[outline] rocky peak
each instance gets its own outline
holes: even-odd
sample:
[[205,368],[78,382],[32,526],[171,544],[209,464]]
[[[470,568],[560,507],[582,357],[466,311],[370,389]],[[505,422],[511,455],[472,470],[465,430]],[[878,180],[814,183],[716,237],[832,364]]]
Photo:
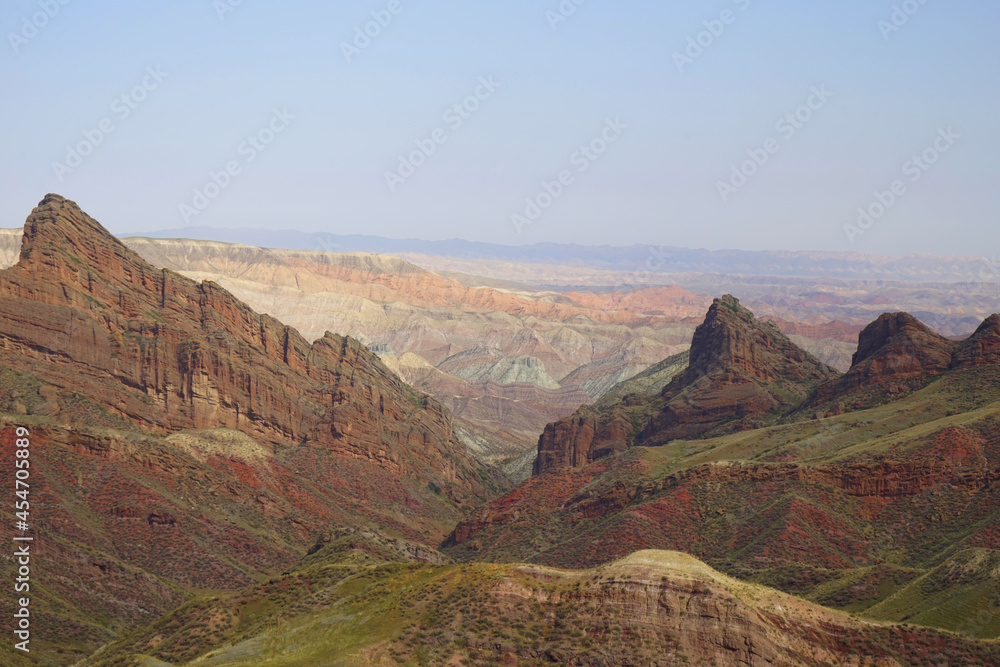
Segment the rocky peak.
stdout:
[[863,330],[859,336],[859,347],[853,358],[852,368],[848,375],[861,372],[877,375],[932,375],[942,373],[949,369],[953,352],[957,344],[936,333],[908,313],[898,312],[883,314]]
[[772,422],[806,397],[818,383],[838,373],[796,346],[772,322],[761,322],[733,296],[726,295],[713,301],[702,324],[696,329],[690,350],[690,365],[673,377],[658,396],[627,394],[580,409],[574,415],[547,426],[539,441],[534,473],[539,475],[553,468],[576,467],[622,451],[633,445],[654,446],[676,439],[707,437]]
[[[25,224],[20,262],[0,274],[0,346],[13,370],[29,373],[51,386],[56,394],[72,394],[86,386],[89,397],[101,406],[111,406],[106,424],[126,422],[162,434],[187,429],[230,428],[278,448],[296,447],[306,442],[327,448],[333,455],[364,461],[392,477],[426,469],[441,489],[454,480],[455,497],[463,501],[482,491],[482,483],[451,426],[449,415],[437,404],[410,390],[365,347],[351,339],[328,334],[310,344],[297,331],[251,308],[214,282],[199,283],[149,264],[68,199],[50,194],[33,210]],[[70,425],[89,416],[67,409],[52,416]]]
[[48,194],[35,208],[27,219],[24,228],[20,253],[20,263],[26,265],[52,264],[51,259],[61,255],[60,264],[69,259],[75,263],[102,269],[108,269],[107,260],[115,258],[114,264],[120,264],[122,259],[128,258],[133,261],[143,261],[120,242],[98,222],[82,211],[76,203],[56,194]]
[[859,410],[883,402],[889,398],[899,398],[922,387],[932,378],[949,370],[957,344],[934,332],[910,314],[903,312],[883,313],[859,334],[859,345],[850,370],[844,375],[821,385],[803,408],[811,409],[833,403],[831,411],[819,410],[820,415],[840,412],[846,409]]
[[651,446],[675,439],[687,439],[717,435],[734,430],[758,427],[777,418],[800,402],[821,382],[839,374],[792,343],[773,323],[759,321],[731,295],[714,301],[703,323],[697,328],[692,341],[690,366],[667,385],[661,394],[666,403],[658,414],[653,417],[641,434],[642,440]]
[[753,328],[754,320],[752,313],[741,306],[738,300],[730,295],[726,295],[721,298],[714,299],[702,324],[696,328],[692,341],[689,368],[695,373],[702,374],[714,367],[722,365],[730,361],[741,360],[743,347],[738,341]]
[[966,368],[990,364],[1000,363],[1000,314],[994,314],[985,320],[972,336],[959,344],[953,355],[952,362],[952,368]]
[[[0,281],[0,295],[42,301],[49,305],[70,305],[88,310],[99,305],[104,308],[101,315],[112,319],[119,316],[131,321],[150,310],[163,307],[170,285],[176,285],[180,293],[199,290],[201,286],[176,274],[155,268],[123,244],[74,202],[55,194],[48,194],[32,211],[25,223],[18,262],[5,272],[6,281]],[[44,283],[48,286],[42,289],[37,283]]]
[[694,333],[690,353],[690,364],[687,370],[672,381],[664,390],[664,396],[672,395],[701,377],[714,373],[732,374],[736,373],[767,382],[774,382],[782,379],[797,382],[825,379],[836,373],[795,345],[772,322],[761,322],[733,296],[727,295],[714,300],[703,322]]
[[950,341],[934,332],[910,314],[903,312],[883,313],[859,334],[859,347],[852,360],[852,367],[890,348],[906,347],[911,349],[924,348],[950,348]]

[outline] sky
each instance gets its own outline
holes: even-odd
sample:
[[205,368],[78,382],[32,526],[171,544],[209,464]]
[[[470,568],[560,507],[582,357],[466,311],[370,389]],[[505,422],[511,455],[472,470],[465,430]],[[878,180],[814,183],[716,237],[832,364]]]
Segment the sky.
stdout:
[[1000,5],[992,0],[713,0],[709,2],[576,0],[288,2],[257,0],[177,0],[143,3],[103,0],[7,0],[0,11],[0,227],[18,227],[48,191],[71,197],[115,234],[203,226],[285,229],[435,240],[453,238],[517,245],[546,242],[623,245],[638,243],[714,249],[832,250],[894,255],[913,253],[995,256],[1000,253],[1000,45]]

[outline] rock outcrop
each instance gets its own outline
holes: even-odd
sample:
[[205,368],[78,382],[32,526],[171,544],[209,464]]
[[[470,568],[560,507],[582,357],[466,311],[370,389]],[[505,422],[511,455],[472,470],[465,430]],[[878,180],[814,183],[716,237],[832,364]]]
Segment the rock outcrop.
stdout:
[[832,404],[831,412],[835,413],[850,409],[862,409],[892,398],[898,398],[922,387],[934,377],[946,372],[952,367],[952,359],[958,344],[936,333],[907,313],[883,313],[860,333],[857,352],[853,356],[851,368],[846,374],[821,385],[803,407],[805,411]]
[[1000,364],[1000,314],[994,314],[985,320],[972,336],[960,343],[955,350],[952,357],[951,368],[955,369],[968,368],[991,364]]
[[603,414],[587,408],[583,408],[567,418],[548,424],[539,438],[537,455],[533,468],[533,475],[540,475],[551,469],[566,467],[580,467],[602,458],[623,452],[634,443],[635,426],[626,414],[616,411]]
[[690,351],[684,357],[685,364],[666,363],[669,381],[657,396],[624,393],[616,388],[616,401],[583,408],[570,417],[548,425],[540,438],[534,471],[536,475],[563,466],[577,467],[622,451],[635,444],[656,445],[680,438],[696,438],[755,427],[776,419],[802,401],[815,386],[839,374],[796,346],[773,323],[759,321],[733,297],[728,295],[713,302],[703,323],[696,329]]
[[[295,330],[257,312],[211,281],[200,283],[149,265],[70,201],[49,194],[27,218],[18,263],[0,274],[0,448],[3,460],[13,463],[17,427],[31,427],[32,526],[41,558],[36,571],[47,586],[34,602],[51,638],[57,627],[69,646],[92,649],[180,604],[194,590],[239,588],[288,568],[314,543],[317,532],[336,526],[373,527],[428,547],[438,544],[462,514],[505,487],[503,479],[474,462],[456,435],[448,412],[437,402],[409,387],[358,341],[329,333],[310,344]],[[0,613],[12,613],[12,602],[0,602]]]
[[[82,391],[113,414],[154,433],[221,427],[236,429],[279,448],[309,443],[401,473],[417,458],[454,483],[464,497],[483,493],[482,483],[454,436],[448,415],[439,405],[409,388],[362,345],[351,339],[329,334],[310,345],[298,332],[270,317],[256,313],[219,286],[208,282],[199,284],[167,270],[156,270],[68,200],[49,194],[27,219],[18,265],[0,273],[0,347],[9,366],[25,370],[49,383],[58,396]],[[51,415],[71,425],[79,415],[56,409]]]
[[661,402],[659,395],[663,388],[688,366],[689,352],[684,352],[673,356],[614,386],[593,405],[584,406],[571,415],[546,425],[538,440],[537,453],[532,469],[533,474],[538,475],[555,468],[574,468],[624,451],[635,442],[640,427],[649,420]]
[[[456,400],[506,405],[503,420],[481,419],[464,410],[462,418],[473,432],[490,432],[489,460],[517,457],[535,446],[545,425],[604,395],[613,385],[686,348],[711,299],[670,285],[606,292],[552,292],[547,288],[476,279],[465,270],[465,275],[432,273],[424,257],[416,264],[383,255],[283,250],[209,241],[131,238],[123,242],[156,267],[167,267],[193,279],[214,281],[259,312],[267,313],[296,328],[309,341],[321,338],[326,330],[356,338],[381,355],[417,355],[440,369],[446,360],[472,348],[499,348],[508,359],[522,358],[527,364],[508,363],[506,368],[480,369],[502,381],[536,381],[547,387],[558,381],[561,399],[581,390],[587,394],[557,414],[537,421],[538,414],[550,411],[550,399],[508,401],[502,396],[450,391],[460,385],[451,371],[462,369],[462,364],[449,365],[448,377],[406,379],[416,389],[430,394],[455,411]],[[826,363],[846,372],[860,326],[811,311],[830,300],[810,287],[808,299],[798,301],[806,310],[788,310],[787,298],[771,304],[765,299],[754,300],[792,341]],[[544,283],[567,281],[573,274],[561,266]],[[15,246],[14,239],[0,234],[0,259]],[[529,358],[544,363],[544,376]],[[485,384],[507,391],[506,386],[487,380]],[[846,308],[847,300],[838,297],[837,302]]]
[[[410,385],[450,407],[466,426],[489,441],[485,460],[476,446],[472,454],[489,464],[534,450],[545,423],[565,416],[599,396],[606,388],[687,347],[693,325],[677,322],[707,308],[707,299],[670,286],[635,295],[635,299],[602,298],[589,305],[548,290],[500,289],[487,285],[468,285],[469,277],[439,275],[397,258],[383,255],[284,250],[205,241],[130,238],[123,241],[153,265],[178,271],[189,278],[216,282],[259,312],[267,313],[296,328],[309,341],[321,338],[326,330],[358,339],[379,355],[403,358],[413,354],[445,372],[400,373]],[[513,402],[506,397],[527,382],[545,389]],[[482,353],[493,348],[503,351],[495,360]],[[9,245],[0,234],[0,259]],[[472,405],[472,410],[454,408],[459,403]]]
[[714,301],[703,324],[694,331],[689,367],[664,388],[662,396],[666,404],[642,432],[642,443],[654,445],[680,438],[695,438],[723,431],[740,430],[762,425],[761,419],[769,415],[776,418],[796,405],[820,382],[839,374],[796,346],[772,323],[759,321],[733,297],[727,295]]

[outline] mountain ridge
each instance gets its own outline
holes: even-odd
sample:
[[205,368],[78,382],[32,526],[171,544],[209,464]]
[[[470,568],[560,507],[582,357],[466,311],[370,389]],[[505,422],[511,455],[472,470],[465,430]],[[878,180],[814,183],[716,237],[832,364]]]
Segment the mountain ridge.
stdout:
[[[0,272],[0,344],[5,360],[0,375],[0,447],[5,461],[14,461],[15,427],[28,427],[32,435],[31,486],[32,512],[38,550],[46,555],[32,572],[46,584],[33,598],[33,611],[61,633],[45,631],[39,650],[44,653],[61,636],[60,650],[80,657],[130,627],[150,622],[199,590],[241,587],[286,569],[305,553],[316,533],[330,524],[372,526],[430,547],[442,540],[462,513],[508,485],[505,479],[474,461],[457,436],[449,413],[439,403],[407,386],[367,348],[351,338],[327,334],[310,344],[291,327],[255,311],[213,282],[197,283],[169,270],[152,267],[69,200],[50,194],[28,215],[18,263]],[[12,599],[2,599],[0,609],[11,612]]]
[[658,396],[645,398],[622,396],[619,407],[598,401],[598,409],[585,408],[558,422],[548,425],[540,438],[534,474],[538,475],[554,467],[565,465],[579,466],[638,444],[651,446],[679,438],[701,437],[707,434],[746,429],[777,418],[803,400],[817,384],[839,374],[796,346],[771,322],[758,320],[730,294],[713,301],[702,324],[696,328],[685,367],[677,369]]
[[[187,227],[178,229],[128,234],[122,236],[173,238],[180,237],[237,241],[251,245],[346,252],[357,251],[390,254],[410,253],[473,259],[525,260],[542,263],[580,262],[590,265],[656,272],[741,273],[749,275],[820,276],[883,279],[893,276],[924,280],[929,275],[948,275],[951,281],[981,280],[985,266],[996,281],[995,260],[982,257],[950,256],[938,257],[926,254],[913,254],[897,257],[848,252],[814,251],[759,251],[713,250],[634,244],[630,246],[591,246],[576,244],[541,243],[524,246],[511,246],[462,240],[428,241],[417,239],[392,239],[374,236],[336,234],[313,232],[230,229],[203,227]],[[917,268],[922,260],[930,263],[931,270]],[[966,264],[965,268],[958,269],[955,264]]]

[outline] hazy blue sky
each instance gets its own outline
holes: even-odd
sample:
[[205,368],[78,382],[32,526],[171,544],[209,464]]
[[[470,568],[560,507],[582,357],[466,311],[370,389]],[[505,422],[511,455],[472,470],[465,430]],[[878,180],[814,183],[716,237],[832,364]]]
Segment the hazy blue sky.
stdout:
[[[18,226],[45,192],[64,193],[117,233],[198,225],[284,228],[434,239],[455,237],[512,244],[546,241],[623,245],[638,242],[708,248],[857,250],[864,253],[1000,254],[1000,38],[1000,5],[993,0],[714,0],[710,2],[586,0],[558,24],[559,0],[298,2],[179,0],[140,3],[103,0],[7,0],[0,11],[0,84],[0,226]],[[420,142],[436,148],[406,179],[386,178]],[[387,23],[365,47],[345,55],[344,49],[373,18],[374,11]],[[878,213],[884,203],[888,211],[847,234],[861,206]],[[480,95],[466,119],[447,111],[477,91]],[[537,217],[524,200],[549,204],[543,181],[558,195]],[[225,171],[228,162],[238,172],[215,187],[209,173]],[[754,154],[763,165],[747,164],[745,183],[731,172]],[[582,145],[602,149],[602,132],[610,141],[602,155],[577,153]],[[679,63],[691,40],[707,45]],[[804,123],[776,125],[786,115],[798,111]],[[934,164],[907,163],[927,151]],[[537,218],[515,228],[512,215]]]

